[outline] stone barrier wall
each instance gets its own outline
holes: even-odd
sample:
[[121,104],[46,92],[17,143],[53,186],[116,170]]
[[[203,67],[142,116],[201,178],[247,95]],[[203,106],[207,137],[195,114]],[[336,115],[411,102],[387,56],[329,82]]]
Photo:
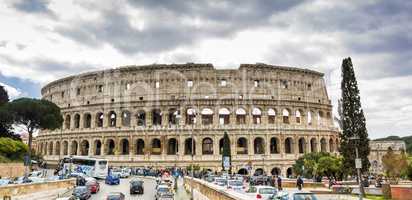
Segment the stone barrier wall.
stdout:
[[390,186],[391,190],[391,196],[392,200],[408,200],[412,198],[412,185],[392,185]]
[[75,179],[68,179],[70,180],[65,180],[51,181],[42,183],[20,184],[16,184],[4,186],[0,186],[0,198],[4,198],[6,196],[14,197],[17,196],[33,193],[44,191],[46,192],[52,190],[65,188],[70,189],[74,187],[75,183]]
[[23,163],[0,163],[0,176],[3,177],[16,177],[23,176],[25,171],[25,168]]
[[234,192],[228,191],[226,191],[220,187],[202,180],[196,178],[192,180],[191,178],[185,176],[184,181],[185,187],[189,189],[189,191],[191,187],[193,187],[194,193],[194,200],[206,200],[204,199],[213,200],[247,200],[251,198],[247,196],[246,195]]

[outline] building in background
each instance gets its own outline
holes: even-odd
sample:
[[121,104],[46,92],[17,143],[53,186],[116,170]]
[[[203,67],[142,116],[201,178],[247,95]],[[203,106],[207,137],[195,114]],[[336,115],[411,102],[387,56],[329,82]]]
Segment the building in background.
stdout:
[[368,157],[369,160],[371,164],[370,169],[370,173],[375,174],[380,174],[384,172],[382,162],[382,157],[387,153],[389,149],[392,149],[394,153],[400,154],[406,150],[406,145],[404,141],[402,140],[373,140],[369,142],[370,149],[370,153]]
[[43,152],[45,159],[50,163],[56,163],[61,155],[86,155],[110,159],[111,165],[143,167],[152,166],[159,168],[170,167],[185,167],[193,163],[200,165],[201,169],[221,170],[221,154],[223,143],[223,133],[227,132],[231,141],[232,164],[234,173],[259,173],[293,175],[292,166],[297,158],[307,152],[338,152],[338,129],[334,126],[331,114],[332,106],[326,90],[323,74],[312,70],[263,64],[241,64],[238,69],[215,69],[212,64],[186,64],[135,66],[129,66],[71,76],[54,81],[42,88],[42,98],[56,103],[61,109],[64,120],[63,129],[54,131],[41,131],[37,139],[39,152]]

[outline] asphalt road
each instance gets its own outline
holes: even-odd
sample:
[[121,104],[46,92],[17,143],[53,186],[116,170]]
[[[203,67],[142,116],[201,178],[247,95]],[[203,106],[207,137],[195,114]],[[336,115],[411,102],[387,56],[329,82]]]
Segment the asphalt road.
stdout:
[[155,181],[151,179],[143,179],[144,181],[144,194],[142,195],[130,195],[129,190],[129,182],[131,178],[127,178],[129,179],[121,179],[119,185],[108,185],[104,183],[104,180],[99,180],[100,186],[100,191],[96,194],[92,194],[92,198],[89,200],[102,200],[106,199],[106,196],[111,192],[121,192],[126,195],[126,199],[131,200],[150,200],[154,199],[155,191]]

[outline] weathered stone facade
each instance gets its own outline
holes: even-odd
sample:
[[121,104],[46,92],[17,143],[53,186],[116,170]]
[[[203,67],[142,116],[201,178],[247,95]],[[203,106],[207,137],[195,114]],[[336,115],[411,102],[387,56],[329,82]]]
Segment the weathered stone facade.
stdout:
[[400,140],[386,140],[384,141],[370,141],[369,144],[370,148],[370,152],[368,158],[371,164],[370,168],[370,172],[374,174],[380,174],[384,172],[382,162],[382,158],[388,151],[390,147],[392,149],[394,153],[400,154],[401,152],[406,150],[406,145],[404,141]]
[[[38,137],[38,151],[42,152],[51,163],[64,155],[90,155],[108,158],[113,165],[146,166],[164,167],[173,166],[185,167],[192,162],[192,148],[194,153],[193,160],[203,168],[217,170],[221,168],[220,142],[225,131],[230,135],[234,169],[242,171],[247,163],[253,163],[253,170],[263,170],[268,173],[291,173],[291,166],[298,157],[305,152],[318,151],[337,152],[338,138],[338,130],[334,127],[331,115],[332,107],[328,97],[322,73],[305,69],[259,64],[243,64],[237,69],[216,69],[210,64],[187,64],[131,66],[82,74],[61,79],[46,85],[42,90],[43,98],[54,102],[60,107],[65,120],[62,130],[50,131],[42,131]],[[194,138],[193,149],[191,139]]]

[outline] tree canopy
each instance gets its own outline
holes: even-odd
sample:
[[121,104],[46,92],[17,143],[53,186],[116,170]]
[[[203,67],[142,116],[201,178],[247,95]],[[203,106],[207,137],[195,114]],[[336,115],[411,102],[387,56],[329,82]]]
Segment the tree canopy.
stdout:
[[[342,98],[341,102],[342,110],[341,119],[342,129],[340,149],[340,154],[344,157],[343,166],[347,174],[355,174],[356,171],[355,166],[355,159],[356,157],[355,150],[357,146],[360,157],[362,161],[362,172],[366,172],[369,168],[370,164],[368,158],[369,152],[370,152],[368,135],[366,127],[366,120],[361,106],[360,95],[352,63],[351,58],[345,58],[342,63],[342,83],[341,81]],[[359,139],[353,140],[355,136]]]
[[313,152],[311,153],[305,154],[298,159],[293,166],[293,170],[296,174],[301,175],[308,178],[325,176],[330,177],[341,177],[342,169],[342,157],[337,157],[328,153],[324,152]]
[[400,154],[395,154],[391,148],[390,147],[388,151],[382,158],[382,162],[384,170],[386,175],[392,182],[397,183],[402,173],[406,171],[408,168],[408,162],[406,154],[403,152]]
[[10,101],[9,100],[8,94],[4,87],[0,85],[0,137],[8,137],[14,139],[20,139],[20,137],[12,132],[12,125],[13,121],[11,116],[9,112],[8,112],[4,109],[6,104]]
[[14,140],[10,138],[2,137],[4,138],[0,138],[0,163],[3,162],[21,161],[23,160],[23,156],[27,153],[28,149],[28,146],[22,142],[18,140]]

